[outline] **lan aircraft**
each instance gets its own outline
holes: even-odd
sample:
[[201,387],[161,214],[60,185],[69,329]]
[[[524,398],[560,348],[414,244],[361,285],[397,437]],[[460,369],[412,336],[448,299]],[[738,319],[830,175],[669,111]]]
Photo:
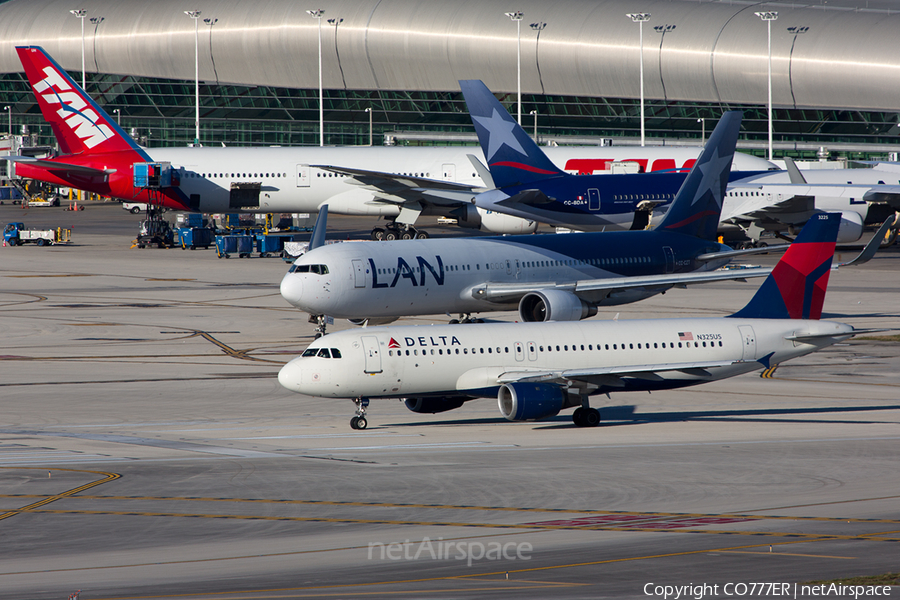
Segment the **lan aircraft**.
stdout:
[[[461,226],[505,234],[533,232],[537,222],[477,208],[470,201],[474,193],[486,189],[483,166],[470,164],[471,147],[407,147],[217,148],[213,147],[147,148],[139,146],[38,46],[16,48],[45,120],[51,125],[62,153],[47,159],[11,155],[18,176],[81,189],[126,201],[156,203],[172,208],[210,213],[235,212],[316,212],[327,203],[331,213],[389,218],[388,226],[373,228],[373,238],[427,237],[413,226],[419,215],[440,215],[455,218]],[[577,173],[593,173],[616,161],[634,161],[645,171],[688,170],[698,155],[697,148],[609,148],[597,147],[548,147],[549,156],[562,168]],[[750,155],[736,155],[736,170],[761,172],[773,168],[773,164]],[[154,182],[135,180],[135,166],[156,166],[158,179]],[[341,165],[352,168],[350,173],[314,165]]]
[[[518,306],[522,321],[571,321],[593,316],[599,305],[614,305],[636,301],[684,284],[767,275],[768,269],[713,272],[744,251],[734,251],[716,241],[716,230],[741,119],[741,112],[731,112],[722,117],[705,149],[685,180],[665,218],[652,230],[516,236],[494,238],[413,240],[406,242],[348,242],[316,248],[299,257],[281,281],[281,294],[289,303],[319,318],[319,333],[324,332],[325,315],[383,325],[401,316],[455,312],[465,315],[478,312],[507,310]],[[650,180],[658,175],[642,175]]]
[[497,397],[501,415],[512,422],[546,418],[575,406],[573,420],[577,426],[597,426],[601,413],[589,405],[589,396],[614,392],[674,389],[740,375],[814,352],[862,332],[846,324],[820,320],[840,216],[836,214],[821,214],[811,219],[759,290],[742,310],[726,318],[687,318],[570,323],[502,323],[459,325],[380,327],[342,331],[321,337],[279,371],[278,380],[288,390],[315,397],[354,399],[358,409],[350,424],[355,429],[367,428],[366,409],[371,398],[402,398],[413,412],[434,413],[454,409],[475,398]]

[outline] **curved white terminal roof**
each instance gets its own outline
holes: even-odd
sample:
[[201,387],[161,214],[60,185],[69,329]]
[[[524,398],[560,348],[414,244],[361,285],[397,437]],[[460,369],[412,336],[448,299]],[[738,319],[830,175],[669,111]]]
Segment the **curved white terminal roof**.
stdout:
[[[778,19],[772,22],[773,101],[774,105],[892,111],[900,104],[900,58],[897,53],[900,7],[895,0],[816,0],[759,3],[739,0],[560,0],[552,4],[541,0],[331,0],[317,4],[315,0],[84,0],[14,0],[0,5],[0,72],[21,71],[14,45],[41,45],[70,72],[81,71],[81,25],[69,11],[76,7],[87,10],[84,26],[86,67],[89,72],[194,80],[194,21],[183,11],[199,9],[199,68],[202,81],[298,88],[318,88],[317,22],[306,10],[325,8],[321,25],[324,83],[327,89],[455,91],[458,79],[482,78],[495,93],[516,91],[516,23],[503,14],[516,9],[524,12],[521,28],[522,89],[524,93],[630,98],[639,96],[639,27],[625,13],[651,12],[643,28],[646,98],[687,101],[765,104],[767,95],[767,25],[754,12],[778,11]],[[532,28],[531,23],[547,23],[543,31]]]

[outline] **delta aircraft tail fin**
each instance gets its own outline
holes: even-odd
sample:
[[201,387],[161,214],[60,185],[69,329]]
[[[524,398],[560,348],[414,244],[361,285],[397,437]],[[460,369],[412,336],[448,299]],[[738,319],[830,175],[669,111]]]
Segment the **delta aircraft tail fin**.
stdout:
[[150,160],[141,149],[91,97],[39,46],[15,47],[44,118],[50,124],[62,153],[84,155],[128,150],[137,152],[146,160]]
[[724,114],[717,125],[703,151],[680,188],[664,217],[656,229],[662,231],[673,231],[710,240],[715,240],[742,118],[742,111],[729,111]]
[[495,185],[501,189],[507,186],[524,184],[557,176],[562,176],[566,173],[555,166],[480,80],[461,80],[459,83]]
[[833,258],[841,217],[840,213],[822,213],[812,216],[748,304],[730,317],[743,318],[790,319],[819,319],[821,315]]

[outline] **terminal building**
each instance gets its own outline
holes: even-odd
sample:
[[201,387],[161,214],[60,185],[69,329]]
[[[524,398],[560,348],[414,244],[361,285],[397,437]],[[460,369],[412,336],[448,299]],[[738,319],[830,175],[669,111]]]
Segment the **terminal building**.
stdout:
[[481,78],[530,132],[533,128],[544,143],[640,143],[642,121],[648,144],[699,143],[725,109],[745,110],[741,148],[763,155],[768,143],[768,98],[771,94],[775,154],[809,159],[824,153],[852,157],[894,157],[900,148],[900,63],[895,52],[900,10],[895,0],[820,0],[765,2],[738,0],[468,0],[334,0],[318,4],[313,0],[212,0],[139,2],[135,0],[11,0],[0,4],[0,86],[3,98],[0,130],[33,133],[32,145],[52,144],[51,132],[43,122],[14,50],[17,45],[41,45],[79,82],[84,72],[87,90],[126,130],[148,146],[186,145],[195,139],[195,83],[199,89],[199,143],[206,145],[319,145],[320,77],[324,139],[326,145],[472,143],[476,140],[456,81]]

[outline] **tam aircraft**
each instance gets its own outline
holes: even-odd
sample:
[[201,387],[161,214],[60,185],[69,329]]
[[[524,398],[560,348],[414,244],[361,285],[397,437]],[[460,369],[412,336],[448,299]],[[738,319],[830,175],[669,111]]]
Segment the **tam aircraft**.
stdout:
[[[620,176],[614,180],[598,176],[575,177],[558,169],[515,121],[480,80],[470,80],[460,84],[486,159],[493,187],[475,196],[474,202],[479,208],[584,231],[637,228],[658,221],[668,208],[671,195],[641,188],[638,180],[628,181],[638,175]],[[900,207],[899,174],[886,168],[833,171],[808,171],[805,179],[788,158],[788,170],[752,174],[732,172],[720,219],[725,223],[738,226],[751,238],[758,241],[762,231],[784,232],[802,226],[811,216],[820,212],[840,212],[842,216],[838,239],[843,244],[860,239],[865,224],[879,223]]]
[[[27,46],[15,48],[45,120],[50,124],[62,153],[46,159],[10,155],[17,176],[81,189],[125,201],[155,203],[171,208],[210,213],[233,212],[316,212],[327,203],[331,213],[388,218],[387,226],[373,228],[373,238],[428,237],[413,226],[420,215],[437,215],[455,218],[461,226],[504,234],[533,232],[538,223],[472,206],[471,197],[487,185],[469,159],[473,147],[212,147],[146,148],[138,145],[85,93],[41,47]],[[567,170],[584,173],[601,170],[614,161],[634,161],[645,171],[688,170],[700,152],[697,148],[560,147],[546,149],[554,162]],[[737,170],[759,172],[774,168],[770,162],[748,155],[735,156]],[[314,166],[328,164],[353,168],[353,174]],[[149,168],[154,176],[143,177]],[[379,184],[369,186],[375,177]]]
[[300,356],[287,363],[278,374],[280,384],[291,391],[315,397],[353,399],[358,409],[350,424],[353,429],[367,428],[366,410],[371,398],[401,398],[414,413],[436,413],[454,409],[473,399],[496,396],[501,415],[512,422],[552,417],[567,408],[576,407],[572,419],[577,426],[597,426],[601,413],[589,405],[589,396],[626,391],[653,391],[679,388],[740,375],[802,356],[864,332],[849,325],[820,320],[840,216],[836,214],[820,214],[811,219],[746,307],[726,318],[689,318],[558,323],[505,323],[367,328],[342,331],[315,340]]
[[[628,303],[652,296],[678,285],[767,275],[768,269],[714,271],[734,257],[748,251],[734,251],[715,240],[722,201],[742,115],[736,111],[725,114],[710,137],[709,143],[688,175],[665,218],[652,230],[515,236],[468,239],[451,238],[389,242],[348,242],[316,248],[297,258],[281,282],[281,294],[289,303],[319,318],[319,334],[324,332],[324,315],[382,325],[402,316],[455,312],[463,315],[518,307],[522,321],[576,321],[596,314],[597,306]],[[651,180],[659,175],[641,175]]]

